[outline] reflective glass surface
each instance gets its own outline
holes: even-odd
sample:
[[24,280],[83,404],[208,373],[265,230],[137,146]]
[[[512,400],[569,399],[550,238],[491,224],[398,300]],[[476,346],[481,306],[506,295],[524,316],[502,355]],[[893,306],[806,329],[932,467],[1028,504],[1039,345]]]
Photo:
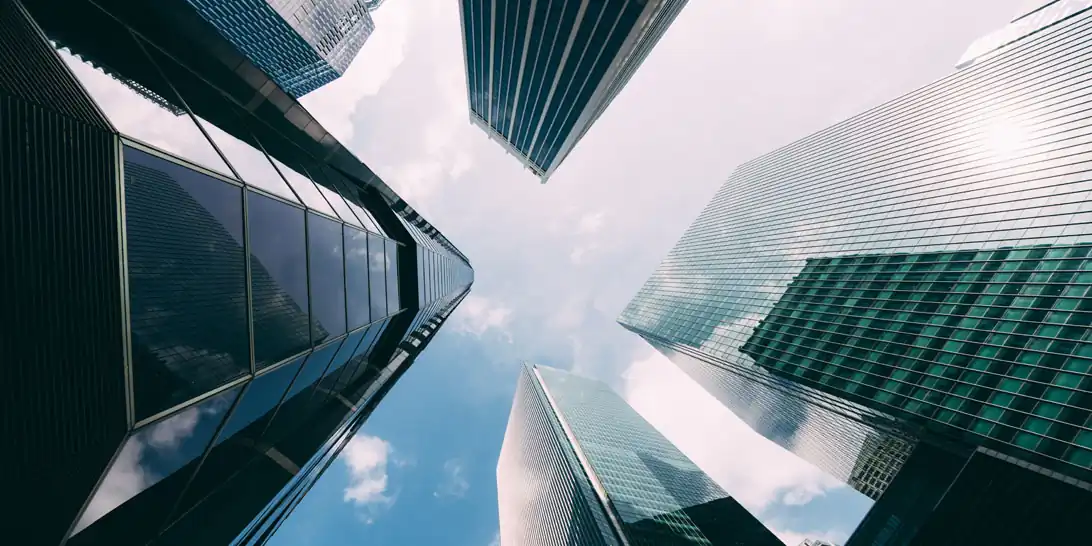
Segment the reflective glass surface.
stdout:
[[[83,86],[110,120],[111,124],[123,134],[222,174],[232,176],[230,170],[185,110],[181,109],[181,103],[176,96],[162,97],[148,90],[146,86],[128,85],[124,76],[111,77],[105,68],[96,68],[80,59],[62,51],[62,57]],[[132,42],[132,49],[139,50],[137,43]],[[160,83],[159,88],[170,88]]]
[[337,352],[333,357],[328,367],[323,374],[324,378],[340,370],[355,353],[358,346],[367,333],[367,329],[362,329],[349,335],[341,345]]
[[219,444],[233,437],[240,431],[267,415],[277,406],[291,383],[299,371],[306,356],[300,356],[281,366],[257,377],[248,385],[240,401],[219,435],[215,440],[215,444]]
[[368,252],[367,248],[368,236],[366,232],[346,226],[344,230],[345,248],[346,298],[348,311],[348,328],[357,328],[366,324],[371,320],[369,299]]
[[[625,326],[702,362],[682,366],[737,413],[749,411],[727,385],[741,381],[763,390],[781,380],[800,387],[782,389],[808,405],[823,405],[878,429],[896,428],[921,439],[958,438],[1073,476],[1092,477],[1092,370],[1089,358],[1088,248],[1092,241],[1092,181],[1085,168],[1092,157],[1092,118],[1084,108],[1091,85],[1083,69],[1091,62],[1092,12],[1085,11],[1015,43],[946,78],[740,166],[679,241],[619,318]],[[856,465],[860,443],[843,441],[851,425],[831,423],[832,434],[781,444],[827,470],[821,459],[841,459],[839,477]]]
[[273,157],[273,161],[279,171],[303,201],[303,205],[336,218],[337,214],[332,209],[314,183],[306,174],[302,174],[288,167]]
[[250,371],[250,362],[243,244],[242,189],[214,178],[134,148],[125,147],[126,226],[133,353],[133,376],[137,419],[141,419],[196,396]]
[[374,235],[368,235],[370,299],[371,313],[373,320],[387,315],[386,279],[387,261],[385,254],[385,239]]
[[345,266],[343,251],[344,240],[341,224],[308,212],[308,237],[309,251],[311,306],[313,320],[312,327],[312,340],[316,345],[328,338],[346,333]]
[[[74,535],[79,533],[132,499],[135,506],[127,506],[128,516],[105,520],[101,529],[89,528],[86,540],[93,536],[104,538],[111,537],[118,525],[143,526],[160,524],[179,493],[184,477],[175,478],[164,490],[164,494],[142,495],[162,481],[199,458],[205,450],[238,394],[238,386],[159,421],[144,426],[130,435],[75,528]],[[154,520],[149,522],[134,518],[136,512],[140,512],[140,517]]]
[[253,307],[255,363],[258,369],[271,365],[310,347],[309,331],[306,241],[303,210],[277,200],[247,191],[251,275]]
[[391,315],[397,312],[401,308],[398,290],[398,260],[397,258],[399,247],[397,243],[391,240],[385,240],[387,274],[386,286],[387,302],[387,314]]
[[338,351],[342,345],[342,341],[335,341],[323,347],[316,349],[308,358],[300,372],[291,386],[285,398],[287,400],[298,394],[304,389],[314,384],[317,380],[321,378],[330,363],[332,358]]
[[266,155],[259,149],[251,144],[246,143],[223,131],[216,126],[198,117],[199,122],[208,134],[217,147],[227,158],[231,165],[245,183],[274,194],[293,202],[298,202],[284,180],[274,168]]

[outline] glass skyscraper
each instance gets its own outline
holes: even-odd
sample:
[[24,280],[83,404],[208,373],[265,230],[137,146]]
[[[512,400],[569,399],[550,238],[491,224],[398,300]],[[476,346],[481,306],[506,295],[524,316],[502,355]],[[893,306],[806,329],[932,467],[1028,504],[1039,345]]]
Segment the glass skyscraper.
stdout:
[[195,9],[241,52],[291,96],[300,97],[334,80],[343,74],[375,28],[370,12],[381,3],[374,0],[189,0]]
[[525,364],[518,383],[497,469],[501,543],[506,546],[569,544],[592,545],[780,545],[780,541],[638,414],[622,398],[603,383],[546,367]]
[[474,276],[469,262],[455,246],[322,128],[301,106],[208,26],[185,0],[164,0],[150,5],[122,0],[0,2],[0,179],[4,180],[0,245],[9,261],[0,277],[6,295],[3,376],[3,434],[14,447],[5,454],[7,492],[21,500],[5,519],[5,532],[17,542],[35,544],[258,544],[268,539],[326,469],[467,293]]
[[954,74],[738,167],[623,312],[619,321],[661,350],[760,433],[877,499],[919,445],[926,443],[968,456],[978,448],[991,450],[1058,474],[1080,488],[1092,479],[1092,261],[1092,113],[1085,107],[1092,83],[1085,75],[1092,66],[1092,14],[1082,2],[1057,2],[1020,18],[971,50]]
[[524,0],[501,2],[486,0],[460,0],[471,120],[545,182],[614,99],[686,4],[686,0],[649,0],[642,2],[615,0],[573,2]]

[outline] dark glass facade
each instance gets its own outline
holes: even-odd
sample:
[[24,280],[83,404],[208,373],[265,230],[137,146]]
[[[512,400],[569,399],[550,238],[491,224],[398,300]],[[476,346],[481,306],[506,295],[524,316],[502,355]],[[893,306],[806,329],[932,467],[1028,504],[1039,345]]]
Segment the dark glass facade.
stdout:
[[687,0],[651,0],[647,2],[608,0],[597,2],[537,2],[530,0],[498,3],[484,0],[460,0],[471,120],[545,182],[621,90],[684,6]]
[[363,0],[188,0],[193,7],[229,41],[291,96],[300,97],[334,80],[344,73],[375,27],[369,12],[369,1]]
[[[1079,11],[990,51],[952,75],[738,167],[625,310],[619,321],[669,354],[702,385],[763,434],[876,499],[920,441],[957,450],[982,446],[1086,482],[1092,475],[1092,360],[1088,359],[1089,307],[1087,259],[1092,230],[1092,181],[1085,166],[1092,159],[1091,118],[1083,107],[1090,83],[1083,75],[1092,58],[1084,43],[1092,36],[1092,12]],[[776,437],[754,425],[783,418],[813,432],[807,439]],[[739,393],[768,400],[787,395],[796,401],[766,405],[758,417]]]
[[781,542],[604,384],[547,367],[525,365],[518,384],[498,467],[501,538],[504,544],[585,544],[692,545],[779,544]]
[[[466,294],[474,278],[468,261],[451,243],[311,120],[299,127],[260,98],[291,100],[237,53],[216,33],[200,34],[199,17],[184,0],[167,0],[151,8],[120,1],[48,0],[0,3],[0,164],[12,188],[3,203],[5,253],[26,266],[2,281],[10,293],[33,290],[8,310],[31,328],[19,344],[4,347],[11,358],[2,383],[21,395],[4,398],[36,416],[32,421],[4,419],[4,434],[27,452],[14,460],[10,492],[25,500],[12,516],[12,534],[35,544],[257,544],[266,540],[316,481]],[[138,92],[126,81],[135,82],[182,109],[181,115]],[[294,100],[286,105],[298,122],[306,113]],[[437,257],[429,272],[418,258],[425,251]],[[227,72],[217,62],[243,62]],[[64,343],[48,341],[60,331]]]

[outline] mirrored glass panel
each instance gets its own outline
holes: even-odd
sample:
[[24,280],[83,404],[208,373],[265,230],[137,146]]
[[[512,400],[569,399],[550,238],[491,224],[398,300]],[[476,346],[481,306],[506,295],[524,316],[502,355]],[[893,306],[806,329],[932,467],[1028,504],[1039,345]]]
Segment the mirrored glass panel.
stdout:
[[318,188],[330,205],[332,205],[338,216],[344,221],[353,225],[360,227],[361,225],[346,203],[341,197],[340,194],[319,184]]
[[291,169],[276,159],[271,158],[278,169],[284,176],[287,181],[303,201],[306,206],[334,217],[338,217],[323,197],[313,182],[304,174]]
[[[232,173],[176,98],[162,97],[144,87],[135,87],[122,77],[111,77],[104,68],[96,68],[63,50],[61,56],[83,86],[117,129],[123,134],[230,177]],[[133,48],[139,47],[133,41]]]
[[367,329],[362,329],[349,335],[333,358],[329,366],[322,376],[329,376],[337,372],[351,359],[360,343],[367,334]]
[[309,250],[311,307],[312,311],[312,340],[316,345],[331,337],[346,333],[345,266],[343,252],[344,243],[341,223],[332,221],[312,213],[308,213],[308,234]]
[[195,397],[250,371],[246,292],[241,188],[134,148],[126,147],[124,153],[129,284],[136,414],[138,420]]
[[341,341],[336,341],[327,345],[317,349],[309,356],[303,367],[290,388],[285,398],[285,402],[299,393],[304,389],[315,383],[318,379],[322,377],[333,356],[337,353],[342,343]]
[[374,233],[381,234],[385,234],[368,211],[352,202],[351,200],[346,199],[347,205],[356,213],[357,217],[363,224],[364,228]]
[[385,239],[374,235],[369,235],[369,272],[371,313],[373,320],[387,315],[386,292],[386,272]]
[[199,121],[219,149],[223,153],[245,183],[284,198],[292,202],[298,202],[295,196],[264,153],[256,147],[242,141],[220,129],[216,126],[198,117]]
[[400,300],[398,292],[398,262],[397,258],[399,246],[395,241],[390,240],[386,240],[386,255],[387,277],[386,285],[387,299],[387,307],[388,315],[396,313],[400,308]]
[[370,322],[370,310],[369,297],[367,233],[346,225],[344,230],[346,255],[346,286],[348,317],[348,327],[352,329],[360,327]]
[[[268,416],[281,400],[289,386],[297,374],[307,355],[303,355],[282,366],[256,377],[247,387],[237,407],[213,444],[217,445],[231,438],[248,426],[258,421],[264,416]],[[258,436],[257,432],[247,435],[253,437]]]
[[308,306],[307,265],[305,221],[303,209],[251,192],[247,192],[251,275],[253,307],[255,364],[260,369],[310,348]]
[[147,536],[155,532],[177,499],[200,457],[231,407],[240,389],[237,387],[136,430],[125,443],[75,528],[74,535],[85,534],[74,543],[117,543],[124,537]]

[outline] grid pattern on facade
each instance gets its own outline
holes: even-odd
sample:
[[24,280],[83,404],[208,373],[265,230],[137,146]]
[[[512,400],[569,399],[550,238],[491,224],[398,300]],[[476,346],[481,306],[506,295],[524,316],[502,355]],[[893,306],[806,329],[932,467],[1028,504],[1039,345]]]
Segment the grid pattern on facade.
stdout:
[[[626,527],[639,521],[656,518],[675,536],[695,545],[710,543],[681,509],[728,496],[725,492],[605,384],[542,366],[536,368],[545,389],[549,392],[559,416],[568,426],[591,468],[587,470],[596,476]],[[626,532],[633,544],[646,544],[637,533]]]
[[590,483],[542,393],[532,370],[525,366],[520,375],[497,467],[497,482],[501,541],[506,546],[566,546],[574,544],[597,546],[620,545],[619,541],[614,537],[602,507],[596,499]]
[[[622,323],[712,358],[754,364],[741,350],[810,258],[903,253],[992,253],[1004,247],[1046,245],[1059,251],[1086,243],[1092,231],[1092,180],[1086,172],[1092,159],[1092,118],[1087,111],[1092,61],[1092,18],[1085,12],[1016,43],[969,68],[740,166],[678,242],[620,317]],[[989,335],[1007,336],[998,351],[1029,340],[1027,335],[996,329],[1008,324],[1030,322],[1026,327],[1048,328],[1045,344],[1078,341],[1058,336],[1067,324],[1047,321],[1057,310],[1033,308],[1043,294],[1013,295],[1025,299],[1006,311],[1012,320],[998,320]],[[1088,378],[1088,369],[1066,370],[1061,388],[1072,395]],[[1062,290],[1086,288],[1073,276]],[[1035,272],[1046,282],[1056,271]],[[1085,467],[1081,450],[1070,452]],[[1071,465],[1063,452],[1053,460]],[[1050,416],[1025,416],[1043,419],[1051,427]],[[1009,285],[1022,291],[1026,282]],[[1012,360],[1005,365],[1027,366]]]
[[1087,468],[1092,467],[1092,317],[1092,299],[1085,296],[1092,282],[1092,244],[1001,249],[991,251],[851,256],[810,261],[741,350],[753,357],[758,364],[853,395]]
[[[627,81],[677,13],[686,0],[639,2],[624,0],[570,2],[523,0],[501,3],[484,0],[461,0],[471,118],[492,136],[503,141],[506,148],[540,177],[548,177]],[[642,15],[653,12],[666,15],[657,19],[650,32],[639,25]]]
[[334,80],[343,73],[374,29],[374,24],[363,0],[188,0],[206,20],[291,96],[300,97]]

